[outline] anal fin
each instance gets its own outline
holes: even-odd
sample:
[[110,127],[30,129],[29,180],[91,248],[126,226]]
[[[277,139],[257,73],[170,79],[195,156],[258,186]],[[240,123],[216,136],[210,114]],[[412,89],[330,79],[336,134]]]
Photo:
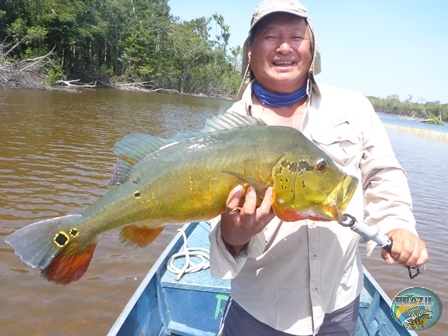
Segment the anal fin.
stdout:
[[120,242],[124,243],[126,246],[145,247],[156,239],[158,235],[162,232],[164,227],[153,228],[149,228],[144,226],[140,226],[137,224],[129,225],[122,228],[119,236]]

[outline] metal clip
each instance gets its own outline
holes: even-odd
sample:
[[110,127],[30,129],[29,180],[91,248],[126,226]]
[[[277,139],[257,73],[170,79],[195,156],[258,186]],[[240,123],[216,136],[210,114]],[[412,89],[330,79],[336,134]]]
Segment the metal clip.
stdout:
[[[408,272],[410,279],[414,279],[416,277],[420,274],[422,274],[426,271],[426,267],[427,266],[423,265],[423,269],[422,270],[418,267],[406,267],[408,268]],[[415,273],[413,274],[412,275],[412,270],[415,270]]]
[[[349,214],[343,214],[343,216],[342,221],[338,222],[341,225],[345,227],[352,227],[356,222],[356,218],[353,216]],[[348,223],[344,223],[348,220],[350,221]]]

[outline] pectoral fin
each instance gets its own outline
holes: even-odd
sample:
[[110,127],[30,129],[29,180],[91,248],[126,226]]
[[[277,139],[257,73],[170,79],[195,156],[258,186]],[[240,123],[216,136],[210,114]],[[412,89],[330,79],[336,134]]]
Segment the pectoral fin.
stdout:
[[223,172],[231,175],[236,177],[247,184],[253,186],[255,189],[257,196],[259,199],[263,199],[266,191],[269,187],[269,186],[251,178],[249,178],[241,174],[235,172],[229,171],[221,171]]
[[163,231],[163,227],[153,228],[149,228],[144,226],[140,226],[136,224],[132,225],[129,225],[122,228],[119,236],[120,242],[124,243],[126,246],[139,247],[144,247],[155,240],[159,234]]

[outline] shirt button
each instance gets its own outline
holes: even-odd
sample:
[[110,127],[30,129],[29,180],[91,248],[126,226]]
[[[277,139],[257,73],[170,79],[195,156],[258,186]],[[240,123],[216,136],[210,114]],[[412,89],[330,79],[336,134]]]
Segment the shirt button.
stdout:
[[314,260],[318,259],[318,255],[317,254],[313,254],[312,257],[313,261]]
[[310,222],[309,225],[310,228],[314,228],[315,224],[314,222]]
[[318,287],[314,287],[311,289],[315,292],[316,292],[320,289]]

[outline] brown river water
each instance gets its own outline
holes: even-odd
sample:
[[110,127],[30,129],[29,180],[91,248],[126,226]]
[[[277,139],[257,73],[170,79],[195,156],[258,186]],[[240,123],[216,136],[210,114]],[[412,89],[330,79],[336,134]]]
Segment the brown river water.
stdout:
[[[109,90],[88,90],[77,92],[56,92],[0,89],[0,335],[105,335],[153,263],[173,236],[177,227],[167,227],[153,244],[144,249],[130,249],[118,244],[118,231],[112,231],[103,235],[97,247],[90,267],[82,279],[67,286],[55,285],[42,279],[37,272],[21,262],[4,241],[4,237],[21,227],[35,221],[76,212],[88,206],[112,188],[106,185],[112,175],[115,162],[111,147],[127,133],[142,132],[168,138],[180,131],[200,129],[207,118],[222,112],[231,105],[231,101],[195,97]],[[399,126],[388,126],[387,130],[398,157],[407,172],[414,201],[414,207],[420,234],[429,247],[431,259],[424,274],[412,280],[408,278],[406,269],[398,265],[387,266],[376,249],[370,258],[364,258],[364,263],[389,296],[394,297],[399,291],[412,286],[427,287],[439,295],[446,310],[437,324],[418,335],[448,335],[448,271],[447,267],[448,167],[448,137],[432,131],[417,131]]]

